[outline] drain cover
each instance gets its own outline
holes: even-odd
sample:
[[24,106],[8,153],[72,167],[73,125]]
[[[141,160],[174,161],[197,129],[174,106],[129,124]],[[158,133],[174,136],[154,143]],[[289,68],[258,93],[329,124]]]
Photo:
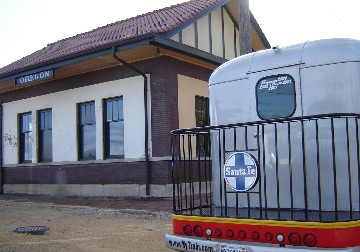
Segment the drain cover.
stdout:
[[45,226],[27,226],[25,227],[19,227],[14,229],[14,232],[19,233],[23,233],[32,234],[41,235],[45,233],[45,232],[49,230],[49,228]]

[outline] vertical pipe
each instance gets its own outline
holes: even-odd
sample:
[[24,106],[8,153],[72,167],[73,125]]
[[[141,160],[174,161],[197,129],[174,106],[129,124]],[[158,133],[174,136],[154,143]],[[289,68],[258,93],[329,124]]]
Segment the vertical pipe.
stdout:
[[[179,177],[175,176],[175,172],[177,172],[176,165],[177,164],[175,158],[177,156],[175,150],[176,142],[175,138],[176,140],[177,135],[172,135],[171,138],[171,142],[172,156],[172,160],[173,168],[171,173],[173,184],[173,212],[176,212],[177,208],[176,207],[176,189],[175,182],[178,178]],[[178,186],[178,183],[177,184]]]
[[308,220],[308,204],[307,189],[307,185],[306,166],[306,155],[305,140],[305,136],[304,121],[301,121],[301,125],[302,143],[302,154],[303,172],[303,178],[304,185],[303,189],[304,197],[304,204],[305,216],[305,220]]
[[[262,217],[262,191],[261,182],[262,184],[261,178],[261,174],[260,174],[259,179],[259,206],[260,216],[260,220]],[[260,166],[260,161],[261,155],[260,150],[260,142],[259,129],[259,125],[255,126],[257,127],[256,135],[257,141],[258,157],[258,161],[259,165]],[[259,174],[260,172],[260,170],[259,170]]]
[[358,199],[360,202],[360,145],[359,140],[360,142],[359,135],[359,124],[358,126],[359,117],[357,117],[355,118],[356,126],[356,146],[357,160],[358,176],[357,180],[358,194]]
[[218,131],[218,146],[219,164],[219,175],[220,199],[221,217],[223,217],[223,183],[225,183],[225,178],[222,178],[221,173],[222,175],[222,162],[221,157],[222,153],[221,142],[221,132],[219,128]]
[[1,103],[0,104],[0,134],[1,138],[0,147],[0,194],[3,194],[3,154],[2,156],[3,150],[3,137],[2,139],[3,131],[3,107]]
[[275,136],[275,162],[276,180],[277,198],[277,206],[278,214],[278,218],[279,220],[281,216],[280,211],[280,187],[279,170],[278,152],[278,133],[277,124],[274,124]]
[[[225,177],[223,180],[224,192],[225,208],[225,216],[228,217],[228,202],[227,198],[228,192],[227,194],[226,184],[227,184],[225,180]],[[226,133],[224,128],[222,132],[223,134],[223,140],[222,138],[223,142],[222,144],[223,148],[223,151],[224,163],[226,159],[225,160],[226,146],[226,138],[225,140]],[[223,167],[223,164],[220,166]]]
[[288,161],[289,165],[290,181],[290,188],[291,206],[291,220],[295,219],[294,218],[294,203],[293,186],[293,174],[292,157],[292,151],[291,134],[291,127],[290,122],[287,123],[288,129]]
[[[234,127],[233,130],[233,140],[234,144],[233,151],[236,152],[237,148],[236,129],[238,129]],[[236,217],[240,216],[239,215],[239,194],[240,193],[236,192],[236,203],[235,201],[236,207]]]
[[321,182],[321,175],[320,158],[320,148],[319,135],[319,131],[318,120],[315,121],[316,125],[316,140],[317,158],[317,163],[318,181],[318,195],[319,205],[318,203],[319,209],[319,220],[322,221],[322,199]]
[[146,195],[150,197],[151,170],[150,166],[149,153],[149,143],[148,138],[149,134],[148,117],[148,98],[147,89],[148,79],[145,73],[141,72],[141,71],[122,59],[117,56],[116,53],[116,48],[114,47],[112,48],[113,54],[113,58],[119,62],[123,64],[139,74],[144,78],[143,92],[144,94],[144,115],[145,119],[144,132],[144,138],[145,143],[144,145],[146,169]]
[[[247,197],[248,217],[249,219],[251,215],[251,205],[250,201],[251,201],[250,197],[250,193],[248,191],[246,194]],[[245,150],[248,150],[249,149],[248,142],[248,126],[246,126],[245,129]]]
[[338,219],[338,204],[337,185],[337,175],[336,156],[335,139],[334,120],[335,119],[331,118],[331,126],[332,144],[332,154],[333,170],[333,174],[334,178],[333,182],[334,190],[334,197],[335,217],[336,222]]
[[266,168],[266,164],[265,160],[266,156],[265,143],[265,137],[264,139],[265,131],[264,124],[261,125],[262,133],[261,135],[262,139],[262,148],[263,146],[262,155],[262,169],[263,167],[264,187],[263,185],[264,190],[265,212],[265,218],[267,219],[267,191]]
[[[201,147],[199,147],[200,145],[200,136],[201,138],[203,137],[201,133],[202,132],[195,132],[198,133],[194,136],[196,136],[196,153],[197,159],[198,177],[198,187],[199,193],[198,191],[199,199],[199,204],[200,212],[200,216],[202,216],[202,189],[201,185],[202,181],[201,176]],[[204,139],[204,147],[206,146],[205,141]],[[206,158],[206,152],[204,151],[205,152],[204,155]]]
[[187,191],[187,187],[186,182],[188,181],[187,177],[186,166],[186,159],[185,142],[185,135],[182,135],[183,141],[182,147],[183,155],[183,165],[184,181],[184,191],[185,197],[184,195],[185,203],[185,208],[188,209],[188,202],[187,197],[188,199]]
[[346,133],[347,157],[348,178],[349,184],[348,182],[349,197],[350,203],[349,201],[350,219],[352,219],[352,189],[351,172],[350,154],[350,144],[349,127],[348,118],[346,118]]

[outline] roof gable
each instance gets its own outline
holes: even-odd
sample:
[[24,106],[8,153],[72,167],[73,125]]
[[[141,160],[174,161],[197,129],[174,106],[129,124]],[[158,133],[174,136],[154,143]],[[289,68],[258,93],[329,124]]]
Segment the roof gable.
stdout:
[[[49,44],[45,47],[11,64],[0,69],[0,82],[10,80],[25,74],[29,74],[78,62],[89,59],[111,54],[115,51],[122,51],[140,46],[149,45],[165,48],[209,62],[219,64],[239,55],[239,33],[234,15],[237,11],[237,5],[235,0],[191,0],[186,2],[120,21],[71,37]],[[186,37],[178,34],[186,33],[191,34]],[[233,13],[228,10],[230,6]],[[185,40],[190,38],[190,42]],[[252,21],[255,20],[252,15]]]
[[145,37],[153,35],[161,35],[171,31],[190,21],[198,15],[219,4],[227,1],[224,0],[192,0],[187,2],[165,8],[104,26],[85,33],[84,33],[49,44],[44,48],[37,51],[11,64],[0,69],[0,76],[2,76],[20,69],[25,69],[29,67],[35,67],[41,64],[57,59],[62,59],[75,54],[82,52],[92,51],[113,45],[130,41],[143,39]]

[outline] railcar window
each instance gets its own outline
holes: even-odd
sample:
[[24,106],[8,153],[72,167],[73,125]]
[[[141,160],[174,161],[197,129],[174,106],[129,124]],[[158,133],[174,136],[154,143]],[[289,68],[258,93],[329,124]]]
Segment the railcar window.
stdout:
[[271,76],[265,77],[261,79],[257,82],[256,88],[257,110],[258,116],[262,119],[269,119],[274,118],[287,117],[292,116],[295,112],[296,107],[295,92],[295,82],[293,78],[289,75],[277,75],[275,76]]

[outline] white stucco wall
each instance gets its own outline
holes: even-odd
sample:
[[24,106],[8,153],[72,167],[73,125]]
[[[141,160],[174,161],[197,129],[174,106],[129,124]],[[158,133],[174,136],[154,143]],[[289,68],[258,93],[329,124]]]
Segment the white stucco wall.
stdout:
[[192,24],[191,25],[185,28],[182,32],[182,43],[189,46],[194,47],[195,47],[195,26],[196,25]]
[[182,75],[178,75],[178,98],[179,120],[179,128],[189,128],[196,127],[195,108],[195,98],[198,94],[198,96],[208,97],[208,87],[207,82]]
[[77,120],[76,115],[77,107],[77,103],[91,101],[95,101],[96,127],[96,159],[100,160],[104,159],[103,154],[103,115],[102,100],[108,98],[119,96],[123,96],[124,108],[124,140],[125,158],[140,158],[144,157],[144,120],[143,77],[139,76],[130,78],[112,81],[79,88],[54,93],[3,104],[3,153],[4,165],[19,163],[18,146],[18,114],[31,111],[33,123],[33,163],[37,163],[36,156],[37,147],[36,138],[36,126],[37,122],[36,115],[38,110],[52,108],[53,158],[53,162],[77,161]]
[[[234,43],[235,38],[234,37],[234,25],[230,18],[228,14],[224,11],[224,24],[225,44],[225,58],[227,59],[231,59],[236,57],[235,52]],[[238,33],[237,29],[236,32],[237,33]]]
[[[239,38],[239,32],[240,31],[236,30],[236,41],[237,55],[235,55],[234,42],[234,24],[228,14],[224,9],[223,13],[224,21],[222,21],[222,12],[220,7],[211,13],[211,23],[212,51],[211,53],[210,46],[210,33],[209,29],[210,23],[210,18],[208,14],[197,21],[198,41],[198,49],[215,55],[223,58],[223,49],[225,46],[225,58],[230,59],[234,58],[239,55],[239,50],[240,45]],[[182,43],[191,47],[195,47],[195,25],[191,24],[182,31]],[[177,33],[170,38],[178,43],[180,40],[179,38],[180,34]],[[222,27],[224,23],[224,42],[223,44]]]
[[212,13],[211,31],[212,37],[212,53],[217,56],[222,57],[223,55],[223,50],[222,31],[222,27],[221,12],[221,8],[217,9],[213,12]]
[[209,17],[208,15],[198,20],[198,48],[206,52],[210,52],[210,45],[209,22]]

